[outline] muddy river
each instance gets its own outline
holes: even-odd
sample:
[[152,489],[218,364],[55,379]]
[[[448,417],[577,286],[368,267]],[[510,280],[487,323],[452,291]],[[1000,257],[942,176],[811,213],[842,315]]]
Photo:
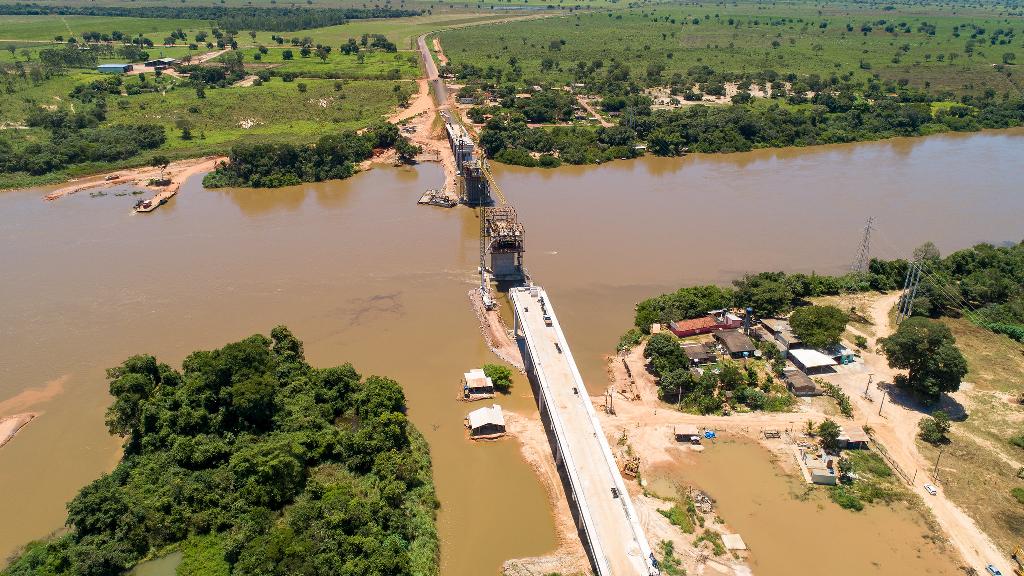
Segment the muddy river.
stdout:
[[[477,221],[472,211],[418,207],[415,198],[442,179],[436,166],[375,170],[348,180],[269,191],[207,191],[193,178],[176,198],[150,215],[132,215],[133,196],[91,198],[84,193],[47,204],[38,190],[0,193],[0,416],[32,410],[42,414],[0,451],[0,518],[18,520],[0,522],[0,559],[23,542],[60,528],[67,498],[117,461],[119,441],[107,436],[102,421],[108,399],[103,371],[133,353],[146,352],[175,365],[192,349],[214,347],[285,322],[305,341],[308,359],[317,366],[352,361],[361,372],[393,376],[405,385],[413,420],[431,442],[440,508],[444,574],[492,574],[506,558],[543,554],[554,547],[554,530],[543,489],[511,441],[471,446],[460,427],[467,407],[454,401],[462,371],[493,359],[481,339],[466,294],[476,281]],[[745,271],[768,269],[837,272],[853,258],[865,217],[876,216],[875,254],[901,255],[929,238],[945,251],[980,241],[1020,240],[1024,198],[1018,170],[1024,159],[1024,130],[789,151],[619,162],[597,167],[543,171],[500,168],[495,173],[527,227],[527,266],[551,295],[586,380],[604,385],[603,358],[629,323],[635,301],[688,282],[726,282]],[[899,542],[884,531],[857,533],[848,544],[868,557]],[[502,406],[518,411],[534,411],[528,386],[520,383]]]

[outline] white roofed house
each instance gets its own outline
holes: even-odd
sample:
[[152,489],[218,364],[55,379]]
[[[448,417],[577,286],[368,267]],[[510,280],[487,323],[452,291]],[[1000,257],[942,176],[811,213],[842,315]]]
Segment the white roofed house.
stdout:
[[504,417],[500,405],[494,404],[490,407],[486,407],[475,410],[469,413],[466,418],[466,425],[470,432],[471,439],[484,439],[497,438],[505,435],[506,429]]
[[491,378],[487,377],[482,369],[473,369],[468,372],[464,373],[462,395],[464,400],[471,401],[489,398],[493,398],[495,394],[495,390],[493,382]]

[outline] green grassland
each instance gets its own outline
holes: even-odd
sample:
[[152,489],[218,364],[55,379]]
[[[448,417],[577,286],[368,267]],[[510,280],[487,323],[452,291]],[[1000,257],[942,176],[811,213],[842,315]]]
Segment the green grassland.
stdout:
[[[199,99],[191,88],[181,85],[164,93],[152,93],[120,98],[128,101],[128,107],[112,104],[108,116],[110,122],[151,122],[165,125],[169,138],[163,151],[177,152],[182,157],[226,150],[233,144],[240,142],[309,142],[323,135],[359,128],[386,115],[396,107],[400,96],[403,101],[415,90],[412,82],[374,81],[347,82],[337,91],[333,80],[303,79],[288,83],[276,78],[257,86],[206,90],[206,98]],[[182,118],[191,124],[193,140],[182,140],[176,127]],[[300,92],[300,84],[306,86],[306,92]]]
[[1024,345],[975,325],[967,319],[942,319],[950,328],[968,363],[969,370],[960,394],[967,417],[958,419],[956,409],[952,410],[954,417],[949,444],[934,446],[918,440],[918,447],[930,462],[938,462],[938,482],[949,497],[969,514],[1001,548],[1008,551],[1018,544],[1024,531],[1024,505],[1011,495],[1011,489],[1024,487],[1024,479],[1019,476],[1020,464],[1024,464],[1024,449],[1011,444],[1009,438],[1024,432],[1020,406],[1015,400],[1024,392]]
[[[546,9],[568,10],[623,7],[630,4],[635,5],[656,4],[663,0],[644,0],[633,2],[622,0],[480,0],[469,2],[444,2],[436,0],[388,0],[372,4],[383,8],[421,10],[430,13],[457,13],[480,9],[500,11],[532,11]],[[308,6],[314,8],[362,8],[368,5],[361,0],[312,0],[312,2],[300,3],[282,0],[188,0],[189,4],[195,6],[260,7]],[[97,5],[119,7],[168,6],[167,0],[103,0],[99,3],[92,0],[65,0],[58,2],[51,0],[17,0],[23,3],[40,5],[81,6],[93,7]]]
[[0,19],[3,24],[3,29],[0,33],[0,41],[11,40],[22,40],[51,41],[56,36],[81,38],[82,33],[93,32],[107,33],[117,30],[131,36],[142,34],[159,42],[172,31],[179,28],[186,32],[210,28],[211,23],[197,20],[153,18],[87,16],[55,16],[2,15]]
[[[771,69],[783,74],[818,75],[824,78],[849,73],[861,80],[876,74],[883,80],[907,80],[912,87],[973,93],[991,87],[999,92],[1019,89],[1007,79],[1007,71],[998,69],[1004,53],[1015,52],[1024,61],[1024,36],[995,35],[996,30],[1024,29],[1024,16],[1010,16],[999,8],[958,11],[957,6],[923,4],[886,10],[881,4],[741,3],[722,5],[667,4],[623,11],[599,11],[554,18],[444,31],[440,34],[447,56],[455,63],[509,68],[508,59],[514,55],[523,71],[526,85],[533,81],[559,83],[572,81],[577,63],[621,61],[630,67],[634,77],[645,77],[649,64],[663,64],[665,84],[674,72],[684,75],[694,66],[706,65],[718,72],[755,72]],[[555,65],[549,70],[540,70],[546,58]],[[969,40],[975,45],[971,54],[965,52]],[[959,38],[953,35],[959,25]]]
[[[255,70],[263,68],[271,68],[275,74],[286,73],[296,74],[301,77],[315,77],[366,78],[370,79],[385,78],[395,79],[395,70],[399,79],[417,79],[420,74],[419,58],[418,53],[410,51],[391,53],[380,51],[367,51],[362,54],[362,63],[357,55],[347,55],[334,48],[325,61],[314,55],[302,58],[298,49],[290,46],[286,48],[269,47],[267,54],[260,54],[260,60],[254,59],[259,52],[256,48],[239,50],[244,56],[244,61],[248,69]],[[293,52],[293,59],[285,60],[282,53],[287,49]]]
[[[400,49],[413,49],[416,36],[446,28],[472,26],[511,18],[524,17],[521,13],[506,14],[482,13],[459,13],[447,12],[442,13],[400,18],[353,20],[340,25],[280,34],[286,38],[298,38],[311,37],[314,42],[329,45],[335,48],[351,38],[359,39],[364,34],[382,34],[397,45]],[[275,44],[271,37],[275,33],[265,32],[257,32],[255,43],[270,46]],[[248,34],[242,34],[240,40],[248,43],[251,39]]]

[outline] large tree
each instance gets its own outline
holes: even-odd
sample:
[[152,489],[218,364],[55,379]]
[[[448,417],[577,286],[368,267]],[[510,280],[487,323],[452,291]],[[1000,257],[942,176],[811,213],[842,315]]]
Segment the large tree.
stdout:
[[835,306],[807,306],[796,309],[789,318],[789,322],[795,334],[807,345],[813,348],[823,348],[838,344],[848,322],[848,315]]
[[781,273],[762,273],[755,275],[746,275],[743,279],[733,282],[737,289],[735,297],[737,306],[752,308],[757,315],[764,316],[772,316],[790,310],[795,296],[791,287],[785,280],[785,274]]
[[644,351],[644,357],[649,360],[654,374],[660,377],[680,368],[688,368],[689,360],[681,348],[677,339],[671,333],[661,332],[650,337]]
[[901,323],[897,331],[890,336],[879,341],[886,356],[890,367],[909,370],[908,376],[903,380],[907,387],[926,400],[935,402],[943,392],[958,391],[962,377],[968,372],[967,362],[955,344],[955,339],[947,326],[941,322],[919,317],[911,317]]

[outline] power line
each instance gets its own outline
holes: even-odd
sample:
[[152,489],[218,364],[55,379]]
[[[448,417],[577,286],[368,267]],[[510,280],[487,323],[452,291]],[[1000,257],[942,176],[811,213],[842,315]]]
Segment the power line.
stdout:
[[872,216],[867,219],[862,238],[857,255],[851,268],[852,271],[862,273],[868,270],[870,254],[870,245],[871,233],[874,227],[874,217]]
[[897,325],[912,315],[913,301],[915,297],[920,283],[920,279],[922,271],[921,260],[915,260],[908,267],[903,289],[903,293],[899,301],[899,308],[896,320]]

